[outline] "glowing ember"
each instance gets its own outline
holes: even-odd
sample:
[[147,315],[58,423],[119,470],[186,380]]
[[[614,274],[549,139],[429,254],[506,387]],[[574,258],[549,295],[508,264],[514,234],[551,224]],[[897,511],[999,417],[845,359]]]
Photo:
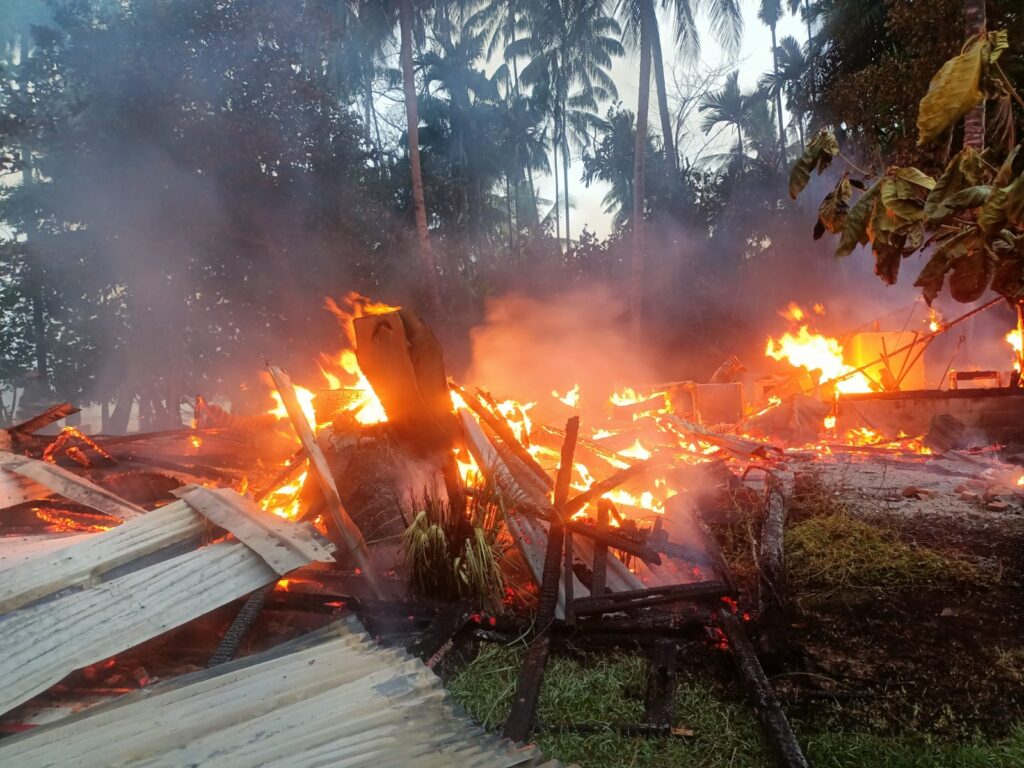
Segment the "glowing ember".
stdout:
[[189,439],[191,446],[192,444],[193,449],[198,450],[202,445],[202,438],[196,434],[192,434]]
[[1015,353],[1014,369],[1020,371],[1020,362],[1022,354],[1022,336],[1020,330],[1015,329],[1006,334],[1005,339],[1011,346]]
[[44,450],[42,457],[45,462],[56,463],[56,455],[62,450],[71,458],[84,466],[89,466],[89,460],[81,450],[71,443],[80,442],[93,450],[105,459],[113,460],[110,454],[88,436],[73,426],[65,426],[54,441]]
[[[843,362],[843,350],[838,340],[817,334],[812,334],[804,324],[795,335],[788,332],[777,339],[768,338],[764,354],[776,360],[785,361],[797,368],[802,367],[810,371],[821,371],[821,383],[832,381],[856,369]],[[872,392],[869,380],[861,373],[856,373],[836,383],[836,390],[842,393]]]
[[577,383],[563,395],[559,394],[556,390],[552,390],[552,396],[566,405],[575,408],[579,407],[580,399],[580,385]]
[[824,422],[824,426],[826,430],[831,430],[835,428],[837,419],[835,415],[830,415],[825,417]]
[[806,318],[806,314],[802,308],[794,302],[790,302],[788,306],[784,309],[779,311],[779,315],[791,322],[796,323],[800,323]]

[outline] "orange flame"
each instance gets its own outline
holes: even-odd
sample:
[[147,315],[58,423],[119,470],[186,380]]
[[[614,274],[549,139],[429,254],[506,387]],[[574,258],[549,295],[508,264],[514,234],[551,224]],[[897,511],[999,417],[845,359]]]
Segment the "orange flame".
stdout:
[[1018,371],[1020,370],[1020,361],[1022,354],[1022,339],[1021,330],[1015,329],[1006,334],[1005,339],[1012,348],[1015,354],[1014,369]]
[[[821,371],[821,383],[832,381],[856,370],[843,361],[843,349],[837,339],[811,333],[806,325],[802,325],[795,335],[788,332],[777,339],[768,338],[764,354],[776,360],[785,361],[797,368],[803,367],[809,371]],[[872,392],[869,380],[863,373],[855,373],[836,383],[836,390],[843,393]]]
[[556,389],[551,391],[552,396],[566,405],[573,408],[578,408],[580,403],[580,384],[577,383],[563,395],[559,394]]

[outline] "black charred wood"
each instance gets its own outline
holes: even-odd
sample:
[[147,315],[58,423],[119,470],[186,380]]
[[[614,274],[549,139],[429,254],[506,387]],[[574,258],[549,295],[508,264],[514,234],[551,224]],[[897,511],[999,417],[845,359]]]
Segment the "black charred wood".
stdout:
[[731,591],[726,583],[717,580],[656,587],[577,599],[575,603],[576,616],[625,611],[678,602],[712,602],[731,595]]
[[784,768],[808,768],[808,764],[783,710],[765,674],[752,645],[744,632],[740,620],[727,609],[720,609],[719,614],[720,625],[727,639],[738,672],[778,765]]

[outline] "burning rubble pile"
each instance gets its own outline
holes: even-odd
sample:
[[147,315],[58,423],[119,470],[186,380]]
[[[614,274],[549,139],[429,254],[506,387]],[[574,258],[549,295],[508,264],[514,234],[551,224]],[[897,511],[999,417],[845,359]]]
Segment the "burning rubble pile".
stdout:
[[[964,491],[994,508],[1020,502],[1024,472],[997,459],[991,447],[960,451],[972,426],[935,409],[903,421],[924,426],[907,432],[875,418],[879,403],[935,402],[923,393],[922,356],[930,341],[963,318],[916,332],[865,331],[841,342],[812,329],[825,307],[788,307],[783,314],[791,329],[766,341],[765,357],[788,364],[787,373],[753,380],[736,358],[725,362],[708,383],[682,382],[593,393],[574,381],[552,391],[546,401],[521,402],[449,380],[438,340],[414,312],[350,295],[342,304],[327,302],[346,338],[342,352],[321,358],[322,386],[296,387],[282,367],[267,364],[269,408],[262,416],[240,416],[198,397],[191,429],[160,433],[91,438],[69,426],[53,437],[39,432],[76,410],[66,403],[0,433],[0,571],[0,635],[10,649],[0,728],[23,735],[0,741],[0,759],[59,760],[60,750],[94,749],[97,762],[128,764],[127,752],[96,743],[89,723],[133,716],[132,702],[148,701],[139,717],[180,712],[189,690],[222,708],[220,720],[195,716],[186,730],[133,749],[160,764],[178,764],[190,740],[198,756],[254,749],[268,718],[280,717],[279,738],[304,745],[289,765],[308,764],[332,751],[398,764],[428,754],[434,743],[425,736],[417,748],[391,736],[358,748],[347,741],[359,730],[336,731],[304,715],[296,699],[366,704],[367,727],[386,729],[387,718],[373,710],[373,681],[402,678],[417,692],[433,690],[430,673],[404,655],[376,650],[355,621],[434,667],[459,639],[518,627],[515,617],[534,612],[534,630],[505,734],[514,743],[528,739],[548,653],[568,631],[577,643],[641,646],[651,659],[646,723],[653,733],[670,734],[677,650],[687,637],[730,651],[780,765],[807,764],[758,659],[782,653],[786,640],[783,532],[792,487],[809,463],[871,461],[965,478]],[[758,588],[744,596],[705,524],[736,513],[748,516],[757,532]],[[528,765],[541,759],[534,751],[480,740],[476,765]],[[296,680],[294,691],[270,680],[276,665],[291,668],[308,658],[326,663],[323,679]],[[443,707],[425,707],[416,723],[424,732],[464,726]],[[1002,397],[1018,397],[1020,330],[1007,337],[1019,362]],[[368,671],[356,676],[347,654],[357,654]],[[261,708],[245,708],[246,691],[259,692]],[[84,707],[85,717],[63,722],[62,717]],[[401,707],[422,705],[411,693]]]

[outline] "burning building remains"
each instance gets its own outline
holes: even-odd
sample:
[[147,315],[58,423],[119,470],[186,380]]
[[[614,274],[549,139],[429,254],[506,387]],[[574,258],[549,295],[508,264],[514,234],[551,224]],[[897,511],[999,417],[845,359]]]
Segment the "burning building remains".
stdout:
[[[765,359],[785,364],[760,376],[733,357],[708,381],[596,388],[594,379],[551,388],[541,375],[546,400],[515,401],[508,392],[458,384],[449,377],[438,339],[413,311],[352,295],[326,306],[341,325],[344,351],[320,357],[322,382],[298,387],[278,364],[267,363],[267,412],[245,416],[198,396],[190,429],[107,437],[47,428],[77,410],[64,403],[4,431],[1,559],[5,586],[0,632],[14,652],[6,658],[5,729],[28,732],[0,741],[0,758],[24,765],[50,764],[71,753],[92,755],[84,764],[131,763],[132,757],[169,765],[224,751],[239,760],[259,743],[268,717],[291,764],[314,764],[319,754],[352,754],[360,765],[376,754],[411,765],[436,749],[452,751],[473,743],[482,764],[533,765],[539,756],[514,745],[530,738],[547,658],[566,639],[586,647],[640,647],[650,662],[644,730],[670,735],[678,649],[700,641],[730,654],[779,764],[807,764],[760,661],[776,666],[789,652],[784,533],[790,503],[814,465],[889,466],[926,484],[931,473],[970,479],[978,502],[999,510],[1019,502],[1024,471],[997,458],[984,429],[1017,426],[986,414],[1019,413],[1014,332],[1007,337],[1011,388],[926,390],[922,359],[930,340],[961,322],[957,318],[924,331],[864,331],[839,339],[818,334],[813,324],[827,309],[790,306],[780,313],[790,328],[765,340]],[[520,616],[535,616],[504,734],[510,742],[403,740],[351,739],[362,730],[319,726],[295,701],[365,709],[367,734],[398,716],[409,731],[468,727],[443,708],[421,710],[421,698],[439,685],[411,656],[375,649],[361,627],[434,667],[472,638],[504,637]],[[709,526],[737,516],[751,526],[757,576],[752,587],[736,578]],[[181,711],[186,724],[142,743],[94,738],[113,719],[126,725]],[[380,709],[366,685],[401,679],[410,692]],[[269,678],[308,659],[325,675],[280,686]],[[255,709],[244,705],[248,685],[263,703]]]

